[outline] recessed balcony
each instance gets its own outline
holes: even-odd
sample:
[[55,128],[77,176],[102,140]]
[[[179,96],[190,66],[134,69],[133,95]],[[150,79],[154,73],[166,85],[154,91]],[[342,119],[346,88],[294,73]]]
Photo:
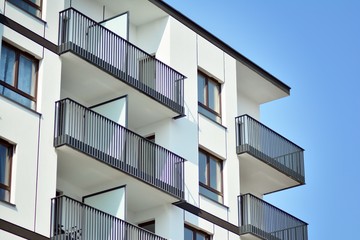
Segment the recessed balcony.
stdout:
[[115,217],[83,203],[65,196],[60,196],[52,199],[51,220],[51,230],[50,239],[55,240],[72,239],[76,240],[80,239],[93,240],[107,240],[130,239],[162,240],[167,240],[165,239],[137,226]]
[[272,205],[250,194],[247,194],[239,196],[239,211],[240,231],[241,239],[250,240],[308,240],[307,226],[308,224]]
[[[149,120],[153,117],[155,122],[161,117],[175,117],[184,115],[184,75],[183,75],[118,35],[73,8],[70,8],[60,12],[59,23],[59,50],[62,60],[62,97],[68,97],[75,96],[85,102],[93,104],[108,100],[112,97],[126,96],[130,97],[129,107],[139,112],[148,113],[150,108]],[[139,124],[133,128],[140,127],[149,123]],[[138,121],[139,116],[134,116],[134,121]],[[151,112],[158,112],[152,116]]]
[[284,137],[247,115],[243,115],[235,118],[236,126],[236,141],[237,147],[236,151],[239,156],[240,164],[241,188],[242,192],[256,192],[262,195],[268,193],[300,185],[305,183],[304,164],[304,150]]
[[[75,184],[81,185],[81,188],[91,187],[90,182],[93,186],[104,185],[104,182],[116,181],[120,184],[126,184],[133,187],[131,189],[144,189],[141,193],[152,192],[146,186],[155,187],[173,198],[165,201],[170,202],[184,197],[184,159],[172,152],[150,141],[109,119],[69,99],[64,99],[56,103],[55,116],[55,130],[54,145],[57,149],[59,158],[59,162],[58,171],[61,171],[59,176]],[[139,193],[134,192],[134,195],[139,196]]]

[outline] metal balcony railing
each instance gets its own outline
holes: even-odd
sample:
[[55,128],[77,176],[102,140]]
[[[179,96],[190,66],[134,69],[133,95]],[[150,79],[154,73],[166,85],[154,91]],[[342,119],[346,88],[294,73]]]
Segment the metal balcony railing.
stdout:
[[106,72],[121,80],[127,84],[142,92],[183,116],[184,112],[184,80],[185,76],[155,58],[103,26],[73,8],[69,8],[60,12],[59,21],[59,53],[61,54],[70,51]]
[[247,115],[243,115],[235,118],[236,127],[236,138],[237,154],[241,154],[246,152],[254,156],[287,175],[302,184],[306,183],[305,182],[304,159],[304,150],[284,137]]
[[153,233],[141,228],[94,208],[66,196],[58,196],[60,197],[53,198],[51,203],[51,228],[50,239],[55,240],[130,240],[134,239],[143,240],[167,240]]
[[247,194],[239,196],[239,213],[240,231],[240,235],[247,234],[252,234],[266,240],[308,240],[307,226],[308,224],[272,205],[250,194]]
[[56,102],[55,117],[54,146],[59,147],[65,144],[117,169],[139,179],[172,195],[180,199],[184,198],[184,159],[172,152],[148,140],[124,127],[89,109],[70,99],[65,99],[60,101]]

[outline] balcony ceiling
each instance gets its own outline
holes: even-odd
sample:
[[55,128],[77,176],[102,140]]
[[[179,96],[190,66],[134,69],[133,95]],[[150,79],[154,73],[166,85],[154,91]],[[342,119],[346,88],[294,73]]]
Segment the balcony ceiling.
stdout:
[[269,193],[289,188],[300,185],[299,183],[288,176],[279,171],[273,167],[254,157],[247,153],[244,153],[238,156],[240,163],[240,185],[241,193],[252,193],[259,196]]
[[74,188],[79,190],[75,192],[80,196],[71,196],[74,194],[63,189],[65,195],[68,195],[76,198],[113,188],[126,185],[127,203],[127,210],[134,213],[157,207],[163,204],[176,202],[178,199],[146,183],[120,171],[110,166],[71,148],[67,146],[64,146],[57,148],[58,158],[58,164],[57,175],[61,180]]
[[120,80],[103,71],[84,60],[71,53],[62,54],[62,75],[61,98],[71,98],[87,107],[90,107],[112,99],[126,95],[128,98],[128,124],[127,128],[134,130],[153,123],[160,121],[164,119],[178,116],[179,115],[162,104],[156,101],[137,90],[129,86]]

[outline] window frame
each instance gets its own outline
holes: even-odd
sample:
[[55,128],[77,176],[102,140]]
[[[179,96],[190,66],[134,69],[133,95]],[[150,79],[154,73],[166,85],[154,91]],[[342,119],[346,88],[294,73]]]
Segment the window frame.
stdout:
[[0,139],[0,145],[4,146],[6,147],[8,151],[9,165],[9,175],[8,180],[9,184],[8,186],[4,184],[0,183],[0,189],[4,190],[5,192],[8,191],[9,193],[9,198],[8,200],[4,199],[0,199],[0,201],[9,202],[10,204],[11,198],[11,188],[12,172],[13,158],[15,147],[16,146],[7,141],[1,138]]
[[[5,78],[4,80],[0,80],[0,85],[18,94],[34,103],[34,108],[30,107],[28,107],[22,104],[15,99],[7,97],[7,96],[0,94],[0,95],[12,100],[20,104],[21,105],[31,109],[36,110],[37,102],[38,78],[39,60],[30,54],[21,50],[10,44],[4,41],[2,41],[1,49],[5,46],[5,47],[15,52],[15,56],[14,77],[13,75],[14,81],[14,86],[9,84],[5,82]],[[21,56],[22,56],[32,61],[34,65],[35,69],[34,84],[34,96],[28,94],[28,93],[24,92],[18,88],[19,80],[19,72],[20,70],[19,65],[19,61]],[[0,57],[0,63],[1,61],[1,55]]]
[[[202,71],[198,71],[198,75],[197,77],[201,76],[204,78],[205,82],[205,93],[204,91],[205,102],[207,103],[203,104],[203,103],[199,101],[199,95],[198,98],[198,105],[205,110],[215,115],[215,117],[219,119],[219,121],[212,119],[210,120],[220,123],[222,122],[222,118],[221,111],[222,113],[221,89],[222,91],[221,83],[215,79],[209,76],[203,72]],[[209,105],[209,90],[208,85],[209,87],[209,82],[215,83],[213,84],[216,86],[217,86],[219,94],[218,95],[219,101],[218,99],[219,108],[219,112],[218,112],[207,105]],[[199,111],[197,111],[201,114],[209,118],[209,117],[203,114]],[[199,81],[198,84],[198,89],[199,87]]]
[[[190,226],[186,224],[184,226],[184,232],[185,234],[185,229],[187,229],[191,231],[192,231],[193,235],[191,240],[196,240],[196,235],[197,233],[201,234],[205,236],[205,240],[209,240],[211,239],[211,235],[209,235],[209,234],[205,232]],[[187,240],[186,238],[185,240]]]
[[[220,196],[221,200],[222,201],[218,201],[207,196],[201,193],[199,188],[199,193],[200,195],[217,202],[223,204],[224,200],[223,187],[223,160],[204,150],[199,148],[198,158],[199,160],[200,153],[204,154],[206,157],[206,178],[209,182],[205,184],[200,181],[200,177],[199,180],[199,186],[204,188],[209,191],[216,194],[216,195]],[[217,161],[216,162],[220,163],[220,177],[221,181],[220,186],[221,191],[218,191],[218,190],[211,187],[210,184],[210,158],[211,158]],[[200,163],[199,165],[199,172],[200,170]]]
[[35,3],[30,0],[19,0],[21,1],[33,8],[36,9],[37,12],[39,12],[39,15],[35,14],[35,15],[27,10],[18,5],[17,3],[12,0],[5,0],[7,1],[13,5],[24,11],[29,14],[37,18],[40,18],[41,20],[42,14],[42,6],[43,0],[39,0],[39,5]]

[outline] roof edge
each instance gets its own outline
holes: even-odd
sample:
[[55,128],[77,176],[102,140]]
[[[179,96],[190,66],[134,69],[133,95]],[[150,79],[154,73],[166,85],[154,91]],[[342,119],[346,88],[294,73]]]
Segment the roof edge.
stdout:
[[259,66],[227,44],[211,33],[177,10],[165,2],[161,0],[147,0],[152,3],[191,29],[224,51],[228,54],[244,64],[246,66],[253,70],[270,82],[285,92],[289,95],[290,93],[290,87],[280,80]]

